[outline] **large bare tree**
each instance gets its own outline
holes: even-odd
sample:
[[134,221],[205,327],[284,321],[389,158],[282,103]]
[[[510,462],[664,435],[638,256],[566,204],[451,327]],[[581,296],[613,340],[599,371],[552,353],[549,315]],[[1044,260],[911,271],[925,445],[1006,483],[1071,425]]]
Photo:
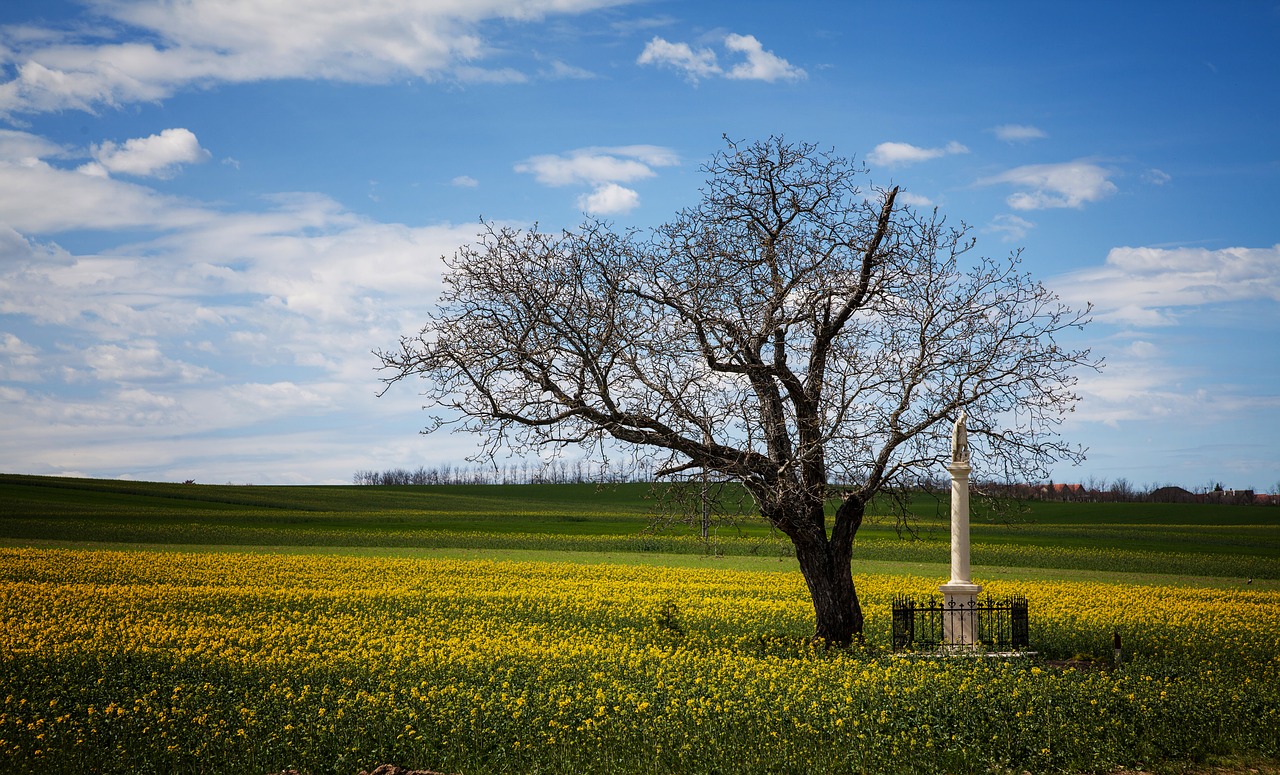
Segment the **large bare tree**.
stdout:
[[[817,148],[776,137],[750,144],[730,143],[703,167],[707,177],[700,202],[649,233],[621,232],[598,220],[559,234],[486,225],[479,241],[446,260],[445,291],[422,331],[379,353],[388,384],[416,375],[426,379],[429,404],[446,409],[427,430],[449,425],[482,438],[485,454],[563,444],[599,445],[659,456],[662,476],[710,473],[743,484],[766,520],[792,541],[816,611],[816,637],[838,645],[862,638],[863,616],[852,576],[852,546],[869,501],[887,488],[909,487],[940,474],[949,452],[951,424],[962,409],[968,412],[974,463],[990,475],[1017,480],[1041,479],[1049,463],[1082,455],[1059,439],[1058,424],[1075,402],[1073,368],[1098,366],[1087,352],[1060,347],[1056,335],[1087,320],[1020,270],[1018,252],[1000,260],[973,256],[967,229],[900,204],[897,189],[863,188],[863,168]],[[830,519],[823,507],[831,498],[839,503]]]

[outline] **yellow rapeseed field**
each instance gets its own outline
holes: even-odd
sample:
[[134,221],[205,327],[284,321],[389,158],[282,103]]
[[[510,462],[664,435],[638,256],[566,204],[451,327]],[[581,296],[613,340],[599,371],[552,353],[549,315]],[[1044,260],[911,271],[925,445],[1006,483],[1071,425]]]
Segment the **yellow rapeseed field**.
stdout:
[[1062,670],[1037,659],[895,657],[887,653],[890,599],[897,593],[929,595],[940,579],[869,575],[858,579],[868,618],[868,649],[825,651],[807,644],[813,614],[799,573],[544,563],[366,558],[335,556],[0,549],[0,699],[0,771],[265,773],[291,767],[311,773],[352,773],[384,762],[456,772],[764,773],[1090,771],[1227,754],[1280,756],[1280,593],[1109,584],[992,582],[987,591],[1030,598],[1033,648],[1048,656],[1110,655],[1112,632],[1122,631],[1129,661],[1116,670]]

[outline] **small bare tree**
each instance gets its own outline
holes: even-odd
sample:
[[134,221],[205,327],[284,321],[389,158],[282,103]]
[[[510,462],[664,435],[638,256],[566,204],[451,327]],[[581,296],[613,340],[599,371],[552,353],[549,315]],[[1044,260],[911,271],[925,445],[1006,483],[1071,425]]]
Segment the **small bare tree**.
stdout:
[[[1058,423],[1075,402],[1073,368],[1098,366],[1087,351],[1063,349],[1055,335],[1086,323],[1087,311],[1073,311],[1019,269],[1019,253],[1002,260],[967,257],[974,244],[965,227],[952,228],[935,212],[918,212],[897,202],[898,189],[861,188],[862,168],[815,147],[774,138],[747,145],[732,142],[706,164],[701,202],[650,233],[620,232],[597,220],[558,235],[486,224],[480,240],[449,259],[444,294],[424,328],[392,351],[378,351],[388,385],[412,376],[424,377],[429,404],[446,410],[426,431],[448,426],[481,437],[485,453],[569,444],[621,447],[659,459],[659,475],[678,476],[708,471],[743,484],[762,516],[792,541],[816,611],[816,638],[844,645],[862,637],[863,617],[851,571],[853,540],[876,493],[936,477],[948,457],[951,422],[965,408],[975,463],[1006,480],[1042,479],[1050,462],[1083,457],[1059,439]],[[839,500],[832,519],[823,508],[830,497]]]

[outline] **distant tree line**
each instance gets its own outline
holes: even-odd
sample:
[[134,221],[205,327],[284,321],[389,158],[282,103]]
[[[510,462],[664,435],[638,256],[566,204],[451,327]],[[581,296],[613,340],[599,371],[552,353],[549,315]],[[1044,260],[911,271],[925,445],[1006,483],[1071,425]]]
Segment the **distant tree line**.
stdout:
[[1125,478],[1119,478],[1111,482],[1091,478],[1083,483],[986,483],[975,484],[976,489],[988,495],[1018,499],[1075,502],[1140,502],[1163,503],[1215,503],[1237,505],[1280,505],[1280,495],[1257,493],[1252,489],[1225,489],[1221,483],[1212,483],[1193,491],[1176,485],[1156,484],[1137,486]]
[[[414,469],[398,467],[381,471],[359,470],[352,476],[356,485],[469,485],[651,482],[655,479],[654,465],[644,462],[625,468],[592,462],[584,459],[568,460],[559,459],[550,461],[520,461],[498,466],[442,464],[430,467],[420,466]],[[983,495],[1029,501],[1092,502],[1211,503],[1237,505],[1280,505],[1280,493],[1262,494],[1250,489],[1225,489],[1221,483],[1211,483],[1194,491],[1168,484],[1135,485],[1125,477],[1110,481],[1091,478],[1083,483],[1023,483],[975,482],[973,489]],[[949,480],[935,477],[918,482],[920,489],[945,493],[950,487]]]
[[415,469],[392,468],[381,471],[359,470],[353,476],[353,482],[358,485],[479,485],[514,484],[616,483],[638,481],[653,481],[654,475],[653,466],[643,462],[628,468],[591,462],[583,459],[570,460],[531,461],[526,460],[500,465],[454,465],[446,463],[430,467],[420,466]]

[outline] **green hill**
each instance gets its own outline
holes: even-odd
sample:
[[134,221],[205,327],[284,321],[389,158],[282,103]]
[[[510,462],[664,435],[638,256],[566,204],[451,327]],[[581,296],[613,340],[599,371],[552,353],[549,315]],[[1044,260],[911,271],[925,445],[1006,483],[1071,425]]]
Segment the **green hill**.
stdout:
[[[0,543],[35,543],[262,546],[458,547],[576,551],[715,553],[791,556],[791,545],[751,514],[715,529],[713,545],[700,540],[691,519],[660,520],[664,489],[647,484],[428,485],[424,486],[253,486],[159,483],[0,474]],[[993,502],[974,500],[973,533],[974,564],[1273,578],[1280,578],[1280,509],[1216,504]],[[859,534],[856,557],[925,562],[947,562],[948,503],[918,494],[911,502],[911,531],[900,534],[888,502],[875,506]]]

